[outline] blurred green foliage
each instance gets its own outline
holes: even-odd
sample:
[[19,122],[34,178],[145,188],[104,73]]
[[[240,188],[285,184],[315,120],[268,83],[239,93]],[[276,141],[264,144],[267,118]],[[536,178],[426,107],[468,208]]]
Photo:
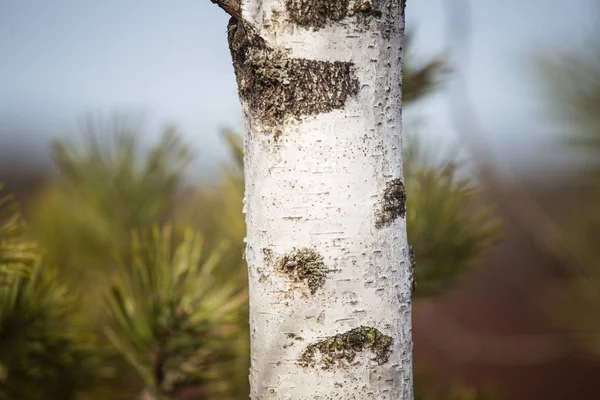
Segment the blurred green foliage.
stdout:
[[[216,380],[224,381],[227,377],[219,376],[219,369],[224,363],[231,362],[235,356],[235,348],[230,341],[235,334],[240,305],[247,302],[247,294],[233,281],[216,284],[213,273],[222,263],[221,257],[226,248],[218,248],[202,263],[203,236],[188,228],[179,241],[168,226],[162,229],[155,228],[150,232],[138,233],[133,236],[133,269],[120,268],[119,277],[112,286],[108,301],[111,314],[115,319],[113,327],[105,328],[108,336],[113,344],[136,370],[145,382],[146,388],[159,398],[168,398],[181,388],[196,385],[203,385]],[[219,388],[225,392],[210,393],[222,397],[228,388]]]
[[3,187],[0,182],[0,275],[0,284],[5,273],[25,273],[33,266],[36,256],[36,244],[24,238],[27,231],[27,227],[24,220],[20,214],[18,205],[14,200],[13,196],[2,192]]
[[103,380],[109,377],[112,371],[104,362],[102,351],[95,344],[94,336],[78,325],[78,305],[75,297],[71,295],[66,287],[60,283],[54,271],[38,262],[27,276],[16,274],[11,275],[6,285],[0,286],[0,364],[2,373],[0,377],[0,396],[6,399],[77,399],[81,392],[104,396],[108,393],[103,390]]
[[[241,287],[247,287],[248,279],[246,265],[243,255],[245,247],[244,239],[246,234],[245,220],[242,212],[244,193],[243,160],[243,145],[240,137],[232,131],[224,130],[222,135],[230,150],[232,161],[222,165],[222,174],[216,185],[196,188],[191,194],[182,200],[176,219],[181,222],[191,223],[195,228],[204,232],[205,244],[208,248],[214,248],[220,240],[226,240],[229,244],[229,251],[222,256],[221,272],[220,276],[229,281],[236,281]],[[250,363],[250,334],[248,317],[249,313],[248,304],[246,303],[241,306],[237,340],[235,344],[237,351],[237,358],[226,366],[228,374],[231,393],[231,399],[237,399],[246,398],[250,392],[248,374]]]
[[471,179],[460,176],[460,165],[455,161],[431,162],[423,153],[417,136],[408,136],[405,150],[404,163],[405,182],[407,190],[407,226],[409,242],[413,247],[417,267],[415,268],[416,286],[414,296],[418,298],[437,295],[450,287],[463,274],[471,269],[477,260],[477,256],[498,239],[501,228],[501,222],[493,213],[493,209],[482,201],[478,188]]
[[83,140],[79,143],[67,140],[56,140],[53,145],[52,157],[60,175],[35,202],[32,226],[47,259],[69,273],[80,285],[83,278],[88,278],[94,281],[106,275],[114,264],[115,256],[124,254],[129,247],[130,232],[135,229],[147,228],[167,220],[174,207],[175,195],[183,172],[191,160],[190,147],[183,143],[173,127],[167,128],[156,145],[146,149],[139,143],[141,126],[133,119],[117,115],[107,121],[95,116],[88,117],[82,127]]
[[27,238],[27,227],[20,214],[17,206],[10,196],[4,195],[0,200],[0,269],[2,276],[0,283],[0,399],[74,399],[84,389],[90,393],[102,394],[102,381],[110,375],[110,368],[104,365],[100,350],[94,346],[93,337],[86,334],[78,325],[77,301],[57,278],[56,270],[43,264],[37,252],[37,245]]
[[[53,156],[59,175],[32,204],[32,230],[44,254],[44,265],[57,265],[52,282],[61,286],[53,288],[56,298],[39,297],[39,301],[51,309],[68,304],[74,308],[63,314],[72,316],[81,311],[77,329],[57,316],[49,317],[46,327],[37,327],[36,332],[54,342],[61,331],[88,334],[86,345],[95,347],[95,352],[106,366],[113,368],[115,379],[104,382],[112,387],[110,398],[130,398],[148,384],[147,375],[138,367],[150,357],[156,343],[148,342],[126,330],[128,318],[136,325],[144,320],[156,323],[153,339],[160,341],[160,325],[169,313],[176,295],[183,303],[192,301],[195,312],[192,325],[184,325],[181,336],[189,338],[188,348],[196,347],[199,351],[170,355],[170,362],[192,357],[197,364],[194,376],[199,378],[216,372],[218,366],[231,358],[232,348],[238,346],[237,329],[227,328],[243,309],[243,286],[216,278],[224,275],[211,255],[213,251],[199,252],[184,266],[181,253],[174,262],[178,263],[177,273],[190,276],[186,286],[167,280],[180,278],[168,275],[172,264],[159,257],[165,246],[153,236],[133,233],[146,231],[171,219],[180,186],[180,178],[192,157],[188,147],[171,127],[164,132],[158,144],[145,151],[138,142],[140,129],[118,115],[107,129],[105,121],[88,119],[81,144],[63,140],[55,142]],[[151,284],[174,285],[169,302],[163,305],[161,317],[149,313],[148,304],[139,303],[141,294],[158,288],[154,286],[144,286],[138,273],[145,271],[161,274]],[[190,238],[188,231],[180,226],[175,226],[173,241],[183,240],[182,251],[200,244],[198,237]],[[119,296],[135,306],[133,314],[126,314],[116,306]],[[107,398],[105,394],[96,396],[89,390],[70,383],[74,393],[100,399]],[[237,307],[219,320],[218,306],[224,307],[235,298]],[[76,379],[77,365],[72,372],[67,369],[55,370],[55,374],[66,379]],[[29,286],[29,280],[20,280],[28,289],[27,293],[41,289],[40,285]],[[214,377],[210,377],[211,391],[223,385]],[[222,240],[218,238],[207,247],[216,251]],[[16,219],[11,215],[6,226],[14,227]],[[133,362],[132,349],[137,350],[138,363]],[[7,287],[16,290],[17,281],[8,283]],[[50,391],[60,398],[66,398],[62,392]],[[110,328],[108,338],[102,333],[106,326]],[[229,297],[232,287],[237,287],[235,296]],[[17,255],[16,247],[12,245],[10,254]],[[1,325],[9,329],[7,318]],[[183,340],[178,336],[176,345],[180,346]],[[38,366],[32,362],[28,366],[34,370]],[[165,375],[172,375],[170,365]],[[105,295],[112,288],[112,296]]]
[[[150,396],[175,399],[182,388],[200,387],[198,398],[239,399],[248,397],[249,339],[246,266],[243,257],[245,227],[242,206],[244,191],[242,139],[232,131],[223,132],[234,160],[224,165],[218,185],[197,187],[189,193],[182,193],[181,178],[193,155],[172,127],[165,130],[158,144],[146,149],[139,142],[141,127],[119,115],[111,120],[89,118],[82,127],[83,141],[56,140],[52,155],[59,174],[34,201],[31,212],[31,234],[38,241],[43,263],[34,248],[20,240],[24,228],[6,199],[0,234],[0,267],[7,270],[14,262],[29,267],[29,275],[9,274],[0,294],[0,345],[8,348],[0,354],[0,396],[11,399],[133,399],[143,391]],[[408,231],[417,256],[417,297],[439,294],[471,267],[477,256],[496,237],[498,225],[489,208],[482,206],[474,183],[458,176],[458,164],[450,162],[435,166],[420,156],[416,142],[410,142],[406,150],[405,177],[408,195]],[[437,59],[419,68],[413,67],[408,56],[404,68],[404,101],[409,104],[424,97],[438,86],[443,63]],[[416,385],[421,399],[476,400],[492,398],[469,389],[439,391],[418,376]]]
[[406,106],[412,104],[432,93],[441,86],[450,71],[450,69],[443,57],[439,56],[434,58],[419,66],[415,62],[416,58],[413,53],[414,45],[414,33],[408,30],[404,36],[403,83],[402,90],[403,102]]
[[59,173],[58,177],[32,202],[31,223],[33,233],[44,253],[44,258],[47,263],[58,266],[59,275],[73,290],[81,294],[80,301],[84,302],[91,323],[96,329],[104,324],[107,318],[102,299],[106,287],[111,281],[120,260],[130,257],[131,233],[137,229],[148,229],[153,226],[167,221],[174,208],[176,193],[184,170],[191,160],[190,147],[182,142],[175,129],[170,127],[164,130],[157,144],[146,148],[139,142],[141,124],[133,118],[117,115],[106,120],[96,116],[89,116],[81,125],[81,140],[56,140],[53,144],[52,157]]

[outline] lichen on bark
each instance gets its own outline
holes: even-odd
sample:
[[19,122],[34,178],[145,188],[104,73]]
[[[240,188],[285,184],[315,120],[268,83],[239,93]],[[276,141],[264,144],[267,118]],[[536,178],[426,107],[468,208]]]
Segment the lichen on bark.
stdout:
[[311,294],[315,294],[318,289],[324,285],[328,271],[321,255],[316,250],[309,248],[298,249],[284,255],[279,261],[277,265],[277,269],[288,276],[291,280],[297,283],[304,283],[309,289]]
[[299,26],[316,30],[326,27],[328,23],[337,22],[341,21],[345,18],[354,16],[367,17],[381,17],[382,13],[379,7],[378,0],[286,0],[285,5],[288,17],[290,21]]
[[297,118],[325,113],[344,106],[348,98],[357,94],[359,90],[359,83],[354,71],[354,64],[350,62],[332,61],[321,61],[289,57],[284,51],[270,47],[267,42],[250,27],[234,18],[230,21],[228,38],[238,85],[239,96],[247,102],[254,117],[260,120],[261,124],[266,127],[278,128],[288,116]]
[[350,15],[357,15],[368,16],[381,17],[382,13],[379,7],[378,0],[356,0],[351,7]]
[[313,367],[320,365],[322,369],[330,369],[335,367],[344,368],[355,364],[356,354],[366,350],[371,351],[375,357],[371,359],[379,365],[385,364],[389,359],[392,343],[392,338],[380,332],[378,329],[365,326],[361,326],[344,333],[335,335],[324,340],[308,345],[298,360],[298,364],[303,367]]
[[300,26],[313,28],[317,29],[325,27],[328,22],[333,21],[339,21],[348,16],[349,0],[286,0],[285,3],[287,13],[291,21]]
[[401,179],[397,178],[390,181],[387,185],[377,210],[376,213],[375,228],[380,229],[390,225],[398,218],[404,217],[406,212],[406,194],[404,185]]

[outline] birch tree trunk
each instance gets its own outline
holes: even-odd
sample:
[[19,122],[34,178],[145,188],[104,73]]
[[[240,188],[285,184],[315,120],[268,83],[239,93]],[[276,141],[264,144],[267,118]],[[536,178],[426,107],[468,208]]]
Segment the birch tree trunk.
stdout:
[[233,0],[212,0],[232,15],[228,35],[244,117],[244,132],[247,240],[246,257],[249,266],[251,347],[251,399],[411,399],[412,395],[411,289],[414,274],[406,238],[405,199],[402,171],[401,95],[402,42],[404,30],[404,0],[244,0],[240,6]]

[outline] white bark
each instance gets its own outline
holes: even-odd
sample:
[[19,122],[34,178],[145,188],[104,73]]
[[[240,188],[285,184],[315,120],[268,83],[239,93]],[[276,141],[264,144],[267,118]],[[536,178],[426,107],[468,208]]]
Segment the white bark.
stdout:
[[[396,204],[384,205],[399,197],[397,182],[402,179],[401,98],[401,66],[404,13],[400,0],[381,0],[378,5],[364,0],[347,4],[348,15],[336,21],[319,21],[320,26],[299,26],[290,15],[289,4],[310,5],[306,0],[279,0],[245,0],[242,4],[242,17],[272,50],[284,52],[288,58],[333,62],[339,61],[352,63],[353,78],[358,80],[357,93],[349,93],[342,106],[335,105],[320,113],[304,111],[286,113],[275,124],[256,111],[257,105],[240,93],[244,115],[247,243],[246,256],[249,269],[251,322],[251,399],[412,399],[411,279],[404,215]],[[305,262],[317,269],[321,265],[319,255],[327,270],[323,285],[321,274],[311,282],[309,275],[298,277],[292,269]],[[324,355],[326,339],[338,350]],[[240,88],[248,82],[238,73]],[[378,7],[382,14],[376,15],[368,6]],[[286,107],[304,100],[295,97]],[[319,0],[323,3],[343,3],[343,1]],[[386,337],[392,340],[387,352]],[[331,92],[345,88],[331,87]],[[287,263],[287,273],[280,269]],[[293,250],[310,249],[299,253]]]

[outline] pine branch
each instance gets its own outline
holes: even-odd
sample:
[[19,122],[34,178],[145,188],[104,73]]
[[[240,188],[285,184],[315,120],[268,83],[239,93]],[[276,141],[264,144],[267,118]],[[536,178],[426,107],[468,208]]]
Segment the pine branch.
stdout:
[[232,17],[238,19],[238,20],[242,19],[241,8],[238,0],[210,0],[212,3],[217,5]]

